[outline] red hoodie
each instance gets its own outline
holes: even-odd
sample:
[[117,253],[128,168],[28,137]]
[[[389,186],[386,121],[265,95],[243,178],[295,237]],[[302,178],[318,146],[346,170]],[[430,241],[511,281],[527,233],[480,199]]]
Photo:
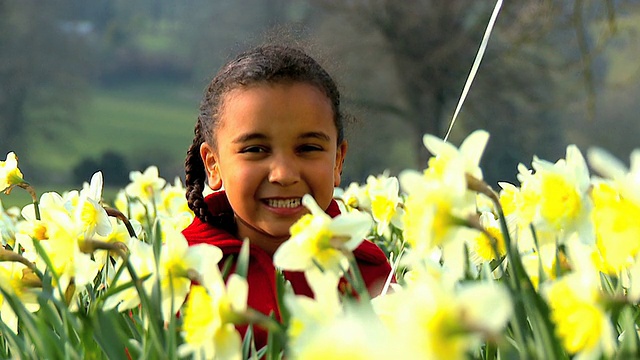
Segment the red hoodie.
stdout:
[[[223,190],[207,196],[205,200],[218,226],[211,225],[196,218],[183,232],[190,246],[203,243],[214,245],[220,248],[223,253],[223,258],[218,265],[222,266],[228,256],[238,256],[242,243],[233,233],[235,229],[235,222],[233,218],[233,211]],[[247,279],[249,287],[248,300],[248,306],[267,315],[274,313],[279,320],[280,313],[276,295],[275,278],[276,271],[271,256],[259,247],[250,244],[250,255]],[[384,253],[374,244],[365,240],[353,251],[362,276],[372,297],[379,294],[391,270],[390,266]],[[303,272],[285,271],[284,276],[290,282],[293,289],[296,294],[313,297],[313,293],[306,280]],[[258,349],[266,344],[267,333],[256,328],[254,333],[256,345]],[[333,200],[325,212],[332,217],[339,215],[340,211],[336,202]],[[238,328],[244,334],[247,326]]]

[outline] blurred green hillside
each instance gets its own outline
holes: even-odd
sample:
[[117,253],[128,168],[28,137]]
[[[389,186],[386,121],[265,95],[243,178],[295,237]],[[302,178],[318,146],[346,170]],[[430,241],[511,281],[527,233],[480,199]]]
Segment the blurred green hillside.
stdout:
[[[28,150],[30,168],[51,173],[51,181],[73,183],[75,179],[56,178],[56,174],[61,177],[79,165],[83,160],[92,159],[98,160],[103,153],[110,152],[120,154],[125,158],[127,170],[143,170],[147,166],[153,164],[175,176],[181,169],[186,151],[191,142],[200,93],[183,85],[157,82],[139,82],[113,88],[92,88],[91,100],[82,111],[81,120],[76,127],[67,129],[55,140],[60,146],[52,147],[46,139],[35,136],[28,142],[32,145]],[[93,173],[88,172],[86,176],[87,181]]]

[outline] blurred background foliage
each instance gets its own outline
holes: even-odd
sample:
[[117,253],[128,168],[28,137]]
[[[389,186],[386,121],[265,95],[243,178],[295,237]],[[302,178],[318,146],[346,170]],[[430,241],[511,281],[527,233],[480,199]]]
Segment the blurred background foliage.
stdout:
[[[422,145],[423,133],[445,134],[495,2],[486,0],[302,0],[296,1],[274,0],[91,0],[0,0],[0,153],[17,152],[26,180],[48,189],[77,187],[97,170],[104,170],[106,186],[117,187],[128,183],[128,172],[156,164],[166,179],[183,175],[182,163],[192,136],[202,90],[222,63],[252,44],[281,40],[303,46],[332,73],[342,89],[346,110],[355,116],[348,133],[350,144],[343,185],[389,169],[392,176],[406,168],[424,168],[428,154]],[[625,161],[633,148],[638,147],[640,77],[640,3],[632,0],[505,0],[481,67],[450,139],[455,144],[479,127],[492,133],[482,164],[486,177],[492,185],[501,180],[514,182],[518,162],[530,164],[533,154],[552,161],[563,156],[566,145],[576,143],[583,151],[592,146],[604,147]]]

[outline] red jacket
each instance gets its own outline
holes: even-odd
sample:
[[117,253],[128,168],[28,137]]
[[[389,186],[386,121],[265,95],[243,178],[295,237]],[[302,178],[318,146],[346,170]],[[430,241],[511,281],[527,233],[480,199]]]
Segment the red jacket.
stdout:
[[[238,255],[243,242],[232,234],[235,228],[235,223],[233,219],[233,212],[224,191],[220,191],[207,196],[205,200],[211,213],[215,216],[218,226],[209,225],[196,218],[183,232],[190,246],[202,243],[211,244],[220,248],[223,253],[223,258],[218,265],[222,266],[228,256]],[[248,306],[267,315],[273,312],[279,320],[280,313],[276,295],[275,280],[276,269],[273,264],[271,256],[259,247],[250,244],[250,256],[247,280],[249,285]],[[379,294],[391,270],[390,266],[384,253],[374,244],[365,240],[354,252],[360,271],[369,291],[373,297]],[[285,271],[284,276],[290,282],[295,293],[313,297],[313,293],[306,280],[303,272]],[[258,349],[266,344],[266,333],[254,328],[256,345]],[[333,217],[341,214],[336,202],[332,201],[325,213]],[[243,327],[240,329],[243,334],[247,327]]]

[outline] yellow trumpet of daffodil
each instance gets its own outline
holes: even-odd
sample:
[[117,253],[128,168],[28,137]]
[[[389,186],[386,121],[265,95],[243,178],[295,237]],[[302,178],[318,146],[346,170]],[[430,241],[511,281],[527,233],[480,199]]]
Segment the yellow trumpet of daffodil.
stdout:
[[326,214],[317,204],[311,195],[307,194],[303,196],[302,203],[310,210],[310,214],[306,214],[295,223],[290,229],[291,237],[280,246],[274,254],[274,264],[281,269],[297,271],[309,271],[319,267],[325,271],[330,271],[336,274],[340,274],[348,268],[348,260],[343,251],[352,251],[363,241],[365,236],[370,232],[372,225],[372,220],[369,215],[356,211],[345,213],[333,218]]
[[479,220],[482,227],[486,230],[487,234],[479,233],[474,237],[469,239],[469,247],[471,260],[477,265],[499,259],[506,255],[506,244],[501,229],[499,221],[496,218],[493,213],[487,212],[483,212],[480,216]]

